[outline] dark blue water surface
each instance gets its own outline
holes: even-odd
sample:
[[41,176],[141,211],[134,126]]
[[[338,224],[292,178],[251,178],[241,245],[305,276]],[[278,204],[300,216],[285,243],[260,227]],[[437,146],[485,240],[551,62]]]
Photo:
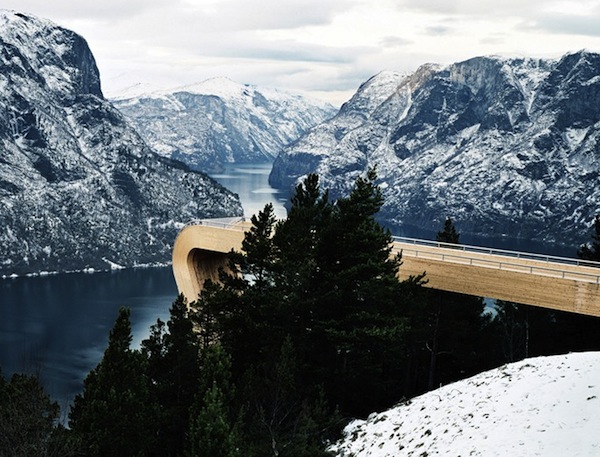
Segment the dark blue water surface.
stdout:
[[[82,390],[83,379],[100,361],[107,344],[109,334],[121,306],[131,308],[131,318],[135,348],[147,336],[149,327],[160,317],[165,322],[169,316],[169,308],[178,294],[171,267],[160,268],[134,269],[111,272],[61,274],[50,276],[0,279],[0,366],[6,378],[17,372],[37,374],[49,394],[64,407]],[[267,202],[273,202],[277,218],[286,217],[283,202],[268,184],[268,175],[272,164],[266,163],[251,165],[228,165],[224,172],[214,177],[226,187],[238,194],[248,216],[262,209]]]
[[38,374],[49,395],[64,405],[72,400],[75,394],[81,391],[84,377],[100,361],[107,344],[109,332],[113,325],[121,305],[131,308],[131,320],[135,346],[148,335],[149,326],[159,318],[168,320],[170,306],[177,294],[171,268],[161,268],[135,269],[90,274],[74,273],[40,277],[28,277],[0,280],[0,364],[5,378],[16,372]]

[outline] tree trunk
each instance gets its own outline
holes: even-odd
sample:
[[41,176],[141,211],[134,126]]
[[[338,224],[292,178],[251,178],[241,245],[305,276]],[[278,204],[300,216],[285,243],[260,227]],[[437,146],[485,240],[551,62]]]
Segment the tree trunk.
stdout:
[[431,353],[429,373],[428,382],[428,390],[433,390],[435,385],[435,379],[437,363],[437,358],[439,346],[439,329],[440,325],[441,313],[442,308],[440,299],[438,299],[437,307],[435,317],[435,322],[433,332],[432,344],[430,349]]

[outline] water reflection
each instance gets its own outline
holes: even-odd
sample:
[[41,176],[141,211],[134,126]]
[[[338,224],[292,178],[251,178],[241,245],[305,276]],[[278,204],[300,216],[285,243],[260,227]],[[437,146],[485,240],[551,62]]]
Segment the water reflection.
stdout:
[[223,173],[213,174],[211,176],[224,186],[233,192],[238,194],[242,203],[244,210],[244,215],[249,217],[257,213],[264,208],[265,204],[269,202],[273,203],[276,218],[281,219],[286,217],[287,213],[284,206],[286,199],[278,190],[271,187],[268,183],[268,177],[271,170],[272,163],[249,164],[227,164]]
[[64,404],[70,401],[76,393],[81,391],[83,378],[100,360],[107,344],[109,331],[114,323],[120,306],[128,306],[131,310],[132,328],[136,347],[147,336],[149,327],[159,317],[164,320],[168,319],[170,306],[177,293],[171,268],[152,268],[92,274],[77,273],[43,277],[9,279],[0,281],[0,363],[4,376],[8,377],[15,372],[33,373],[39,375],[48,392],[55,399]]

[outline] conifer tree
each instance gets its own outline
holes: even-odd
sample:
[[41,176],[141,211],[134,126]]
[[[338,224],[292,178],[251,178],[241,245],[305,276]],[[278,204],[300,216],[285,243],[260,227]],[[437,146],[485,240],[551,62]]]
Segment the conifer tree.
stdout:
[[455,244],[459,244],[460,235],[457,231],[451,218],[447,217],[444,223],[443,229],[437,233],[436,237],[436,241],[443,243]]
[[190,410],[190,421],[188,437],[188,457],[204,456],[227,457],[242,455],[240,447],[240,438],[234,404],[235,389],[231,380],[231,360],[222,347],[218,342],[213,342],[203,353],[202,373],[199,384],[199,389],[194,402]]
[[[278,452],[291,447],[309,448],[320,440],[300,439],[301,429],[307,437],[307,430],[322,430],[315,434],[322,438],[327,415],[331,419],[335,407],[339,405],[342,414],[361,415],[389,406],[402,395],[399,388],[405,351],[404,338],[407,333],[406,299],[419,284],[420,279],[399,283],[397,275],[401,262],[400,256],[391,256],[391,234],[374,219],[384,201],[377,183],[375,169],[365,176],[359,178],[349,196],[329,203],[328,194],[320,189],[317,175],[310,175],[296,188],[288,218],[276,223],[269,205],[252,220],[252,228],[246,233],[241,252],[231,254],[228,272],[222,272],[220,285],[211,284],[201,295],[199,303],[209,302],[213,316],[205,316],[212,322],[222,344],[231,355],[233,379],[239,380],[236,398],[239,408],[246,410],[244,436],[256,445],[258,455],[273,451],[272,439],[278,443]],[[295,366],[291,377],[278,376],[284,366]],[[281,422],[273,412],[290,411]],[[271,424],[260,430],[249,426],[261,423]],[[275,402],[272,395],[280,392]],[[253,399],[249,404],[242,399]]]
[[274,355],[285,334],[285,329],[289,324],[289,315],[286,302],[282,297],[283,292],[275,282],[276,274],[275,262],[277,257],[272,238],[275,225],[275,220],[272,204],[267,204],[265,208],[252,218],[252,226],[246,234],[242,244],[242,252],[230,252],[229,273],[222,272],[221,278],[223,286],[220,293],[214,294],[212,306],[219,322],[218,327],[222,335],[222,343],[234,361],[234,377],[240,377],[249,367],[258,362],[256,358],[268,358]]
[[301,365],[304,359],[313,359],[315,353],[320,351],[320,343],[311,335],[306,335],[315,328],[315,319],[319,301],[318,271],[320,267],[317,263],[317,252],[321,242],[322,235],[331,222],[332,206],[328,199],[328,192],[321,190],[317,174],[309,174],[302,183],[298,184],[289,209],[287,218],[277,224],[273,240],[277,256],[276,270],[278,289],[286,300],[287,327],[284,332],[292,338]]
[[109,336],[108,346],[101,361],[95,369],[91,371],[85,379],[83,393],[76,396],[70,415],[70,429],[81,444],[81,451],[87,456],[117,456],[148,455],[155,444],[153,432],[156,408],[150,398],[148,380],[145,374],[145,362],[139,351],[131,350],[130,345],[132,340],[129,309],[122,307]]
[[594,230],[592,236],[592,242],[581,245],[577,253],[577,254],[580,259],[600,262],[600,215],[596,215],[594,221]]
[[[292,278],[297,277],[296,287],[307,279],[305,274],[311,274],[314,264],[315,250],[317,246],[322,232],[329,224],[332,209],[332,205],[328,200],[328,192],[322,192],[320,188],[317,175],[310,173],[303,182],[297,185],[295,193],[291,199],[291,205],[286,219],[278,223],[274,237],[274,243],[278,251],[279,260],[283,271]],[[302,262],[297,261],[302,258]],[[289,270],[294,270],[293,274]]]
[[310,457],[325,456],[325,433],[338,418],[324,398],[321,390],[311,391],[304,382],[297,356],[291,338],[287,336],[281,345],[279,353],[276,358],[250,370],[244,378],[243,397],[247,399],[245,414],[246,418],[246,444],[249,454],[258,456],[271,455],[287,455],[297,457]]
[[199,410],[191,419],[190,424],[191,428],[190,433],[190,451],[186,454],[190,457],[202,457],[206,456],[217,457],[232,457],[242,455],[236,440],[236,435],[227,416],[228,405],[225,403],[223,393],[220,387],[214,383],[206,392],[202,400],[202,405]]
[[[403,339],[407,329],[407,323],[398,306],[403,300],[397,274],[401,264],[400,256],[390,256],[392,238],[390,232],[379,224],[375,218],[383,203],[382,191],[376,184],[376,170],[371,168],[365,176],[358,178],[349,196],[336,200],[330,219],[320,238],[317,253],[317,273],[315,293],[317,300],[315,334],[321,332],[323,339],[320,343],[322,355],[317,359],[322,362],[320,376],[324,378],[328,396],[346,412],[357,415],[364,414],[390,403],[397,392],[397,369],[403,349]],[[355,391],[362,392],[361,396],[354,396]]]
[[272,279],[271,275],[273,262],[275,261],[275,254],[273,246],[272,237],[276,221],[273,206],[270,202],[258,214],[251,217],[252,226],[246,234],[242,243],[242,250],[245,255],[236,257],[234,261],[239,262],[240,266],[246,275],[250,275],[255,288],[260,290],[272,285]]
[[150,337],[142,342],[142,350],[147,360],[148,372],[152,385],[152,392],[160,406],[160,413],[157,423],[157,432],[161,445],[161,455],[170,456],[183,455],[185,438],[189,425],[189,409],[198,390],[198,383],[200,378],[199,347],[198,337],[194,331],[193,323],[188,314],[188,307],[187,302],[183,295],[179,295],[170,308],[170,317],[166,325],[159,320],[151,328]]
[[60,409],[58,404],[49,397],[35,376],[20,374],[14,374],[8,383],[0,372],[0,457],[43,456],[59,455],[54,452],[58,452],[62,455],[71,455],[70,450],[66,445],[66,440],[58,441],[59,435],[63,436],[61,427],[57,425]]

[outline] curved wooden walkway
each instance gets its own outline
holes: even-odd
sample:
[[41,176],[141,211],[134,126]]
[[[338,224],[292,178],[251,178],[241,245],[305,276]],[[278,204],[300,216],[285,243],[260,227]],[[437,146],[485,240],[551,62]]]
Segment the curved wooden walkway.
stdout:
[[[427,283],[426,287],[537,306],[595,316],[600,316],[600,264],[572,259],[461,245],[446,244],[423,240],[404,238],[394,238],[393,253],[402,252],[403,263],[399,272],[400,279],[426,272]],[[191,301],[196,300],[205,280],[209,278],[216,280],[219,267],[226,266],[228,251],[241,249],[244,233],[250,226],[249,222],[237,218],[195,221],[183,228],[176,239],[173,251],[173,271],[179,291]]]

